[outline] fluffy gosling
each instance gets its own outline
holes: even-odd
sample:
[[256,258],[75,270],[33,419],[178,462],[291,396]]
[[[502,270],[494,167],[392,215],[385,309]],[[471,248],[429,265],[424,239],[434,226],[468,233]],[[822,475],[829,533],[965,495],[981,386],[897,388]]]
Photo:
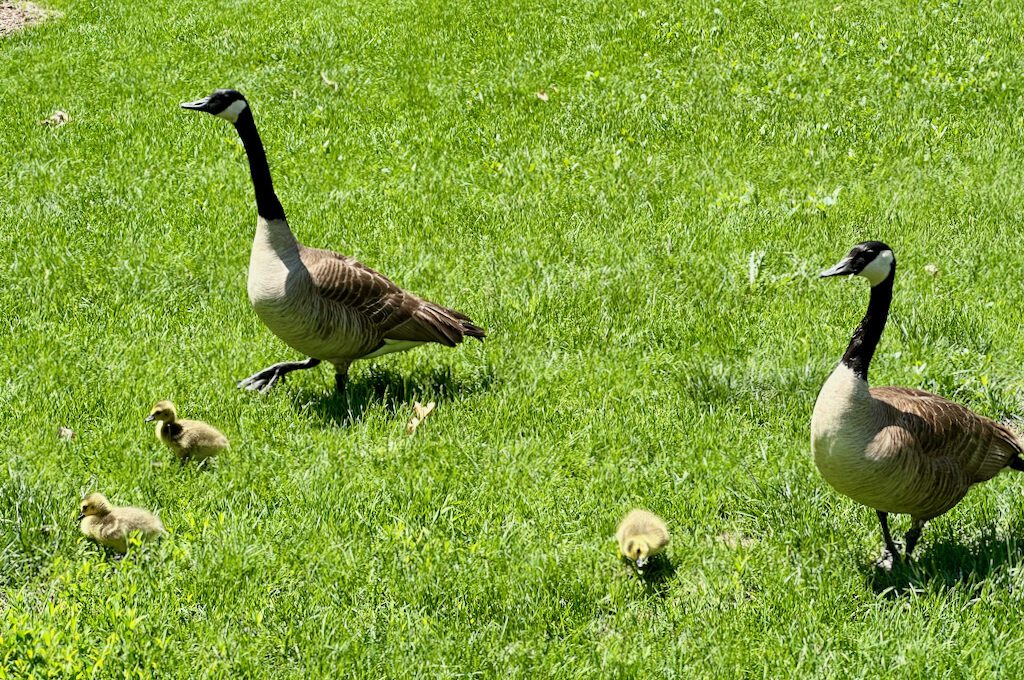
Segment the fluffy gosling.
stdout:
[[628,513],[618,526],[616,536],[621,554],[628,559],[634,561],[638,569],[643,568],[649,559],[662,551],[669,544],[670,536],[668,530],[663,520],[649,511],[638,509],[634,509]]
[[193,459],[201,461],[216,455],[230,445],[227,438],[218,430],[206,423],[194,420],[178,419],[175,405],[171,401],[164,400],[156,403],[145,420],[146,422],[157,421],[155,431],[156,437],[174,453],[182,464]]
[[113,507],[106,497],[99,493],[91,493],[83,499],[80,504],[78,517],[81,533],[100,545],[122,554],[127,551],[128,536],[137,533],[143,539],[156,538],[166,533],[159,518],[145,510],[133,507]]

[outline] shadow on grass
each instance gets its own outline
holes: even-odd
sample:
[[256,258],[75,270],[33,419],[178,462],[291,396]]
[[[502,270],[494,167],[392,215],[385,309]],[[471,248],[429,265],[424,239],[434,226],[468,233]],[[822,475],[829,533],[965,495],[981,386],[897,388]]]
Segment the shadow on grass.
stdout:
[[665,555],[656,555],[648,561],[643,570],[638,570],[633,562],[624,557],[621,558],[623,563],[627,565],[644,585],[645,590],[648,595],[656,595],[664,598],[668,593],[670,580],[675,576],[676,570],[671,561]]
[[374,366],[366,373],[350,379],[346,392],[340,393],[332,390],[328,393],[307,389],[300,390],[292,395],[293,406],[299,410],[310,412],[325,422],[338,426],[347,426],[361,421],[368,410],[381,404],[388,417],[394,416],[401,410],[408,411],[416,400],[422,402],[434,401],[439,405],[450,399],[488,390],[495,382],[494,374],[489,370],[469,376],[456,376],[449,367],[403,374],[396,370]]
[[969,593],[982,588],[989,579],[1008,577],[1009,568],[1024,561],[1024,543],[1019,538],[1022,527],[1016,524],[1005,531],[1005,537],[1001,538],[991,532],[972,542],[964,543],[945,540],[922,546],[925,550],[909,563],[900,562],[889,573],[874,565],[865,567],[869,582],[874,592],[892,598],[907,596],[923,590],[940,590],[963,589]]

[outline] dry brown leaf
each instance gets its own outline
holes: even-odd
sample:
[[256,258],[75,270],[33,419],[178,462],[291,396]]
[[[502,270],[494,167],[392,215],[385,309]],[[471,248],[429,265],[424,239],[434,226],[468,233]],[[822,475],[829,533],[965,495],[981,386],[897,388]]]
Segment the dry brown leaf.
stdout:
[[60,127],[67,123],[71,119],[65,111],[57,110],[49,117],[40,121],[40,124],[45,126]]
[[327,73],[322,71],[320,75],[322,80],[324,84],[330,87],[336,92],[339,88],[339,84],[335,81],[331,80],[326,74]]
[[60,427],[58,430],[58,436],[61,440],[68,441],[74,438],[75,432],[71,428],[65,427]]
[[407,425],[406,431],[408,435],[413,435],[416,431],[418,427],[435,408],[436,403],[432,401],[424,405],[417,401],[413,405],[414,415]]
[[545,90],[541,90],[536,92],[536,97],[543,102],[547,102],[549,99],[549,97]]

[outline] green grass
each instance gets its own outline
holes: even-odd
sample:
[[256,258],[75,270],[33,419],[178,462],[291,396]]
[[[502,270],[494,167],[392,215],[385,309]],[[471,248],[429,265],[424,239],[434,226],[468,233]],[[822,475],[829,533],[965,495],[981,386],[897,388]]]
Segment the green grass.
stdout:
[[[456,2],[113,2],[51,0],[64,17],[0,40],[0,441],[7,471],[0,483],[0,677],[697,677],[876,677],[883,669],[908,678],[1024,675],[1020,597],[1024,566],[1024,481],[1004,474],[927,527],[915,567],[884,578],[870,566],[882,547],[874,513],[830,491],[809,459],[812,402],[866,305],[867,285],[814,279],[862,238],[889,241],[900,263],[892,318],[872,371],[873,381],[932,389],[996,418],[1024,412],[1021,256],[1024,9],[1018,3],[870,2]],[[291,225],[304,243],[345,251],[427,297],[467,312],[490,332],[487,344],[425,349],[355,366],[349,398],[333,396],[330,370],[305,371],[264,397],[236,390],[233,382],[270,363],[297,356],[259,324],[244,295],[255,214],[243,152],[230,125],[176,107],[217,87],[236,87],[250,96]],[[76,501],[89,490],[160,512],[171,537],[114,562],[77,534]],[[234,446],[212,471],[178,468],[141,419],[160,397],[223,428]],[[619,561],[610,535],[631,506],[645,506],[665,517],[674,533],[665,579],[644,583]],[[404,431],[416,399],[439,405],[413,438]],[[71,115],[62,128],[38,125],[57,108]],[[57,439],[60,425],[77,431],[72,442]]]

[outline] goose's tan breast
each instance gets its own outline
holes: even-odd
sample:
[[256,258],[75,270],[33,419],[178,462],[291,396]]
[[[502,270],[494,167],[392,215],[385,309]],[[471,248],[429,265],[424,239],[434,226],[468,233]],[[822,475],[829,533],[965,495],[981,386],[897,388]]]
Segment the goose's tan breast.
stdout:
[[932,503],[928,499],[936,489],[931,475],[915,468],[913,452],[894,445],[893,432],[886,427],[884,406],[872,397],[866,381],[859,378],[847,366],[839,365],[826,382],[815,405],[811,426],[811,441],[815,464],[826,481],[839,492],[860,503],[882,511],[917,515],[922,510],[930,510]]
[[332,305],[318,298],[312,290],[301,292],[290,291],[281,297],[251,298],[251,303],[258,316],[271,331],[290,346],[305,355],[338,364],[347,363],[370,352],[380,342],[355,315],[336,305]]
[[1015,437],[1006,428],[959,405],[930,393],[902,388],[886,387],[869,390],[867,384],[841,364],[826,382],[816,403],[812,420],[812,448],[816,465],[827,482],[841,493],[865,505],[882,511],[907,514],[923,519],[937,516],[954,506],[974,484],[996,475],[1021,448]]
[[249,299],[258,317],[273,333],[302,354],[338,364],[346,363],[373,350],[380,341],[359,317],[344,306],[332,302],[319,295],[301,256],[301,247],[274,233],[273,224],[260,223],[251,251],[247,288]]

